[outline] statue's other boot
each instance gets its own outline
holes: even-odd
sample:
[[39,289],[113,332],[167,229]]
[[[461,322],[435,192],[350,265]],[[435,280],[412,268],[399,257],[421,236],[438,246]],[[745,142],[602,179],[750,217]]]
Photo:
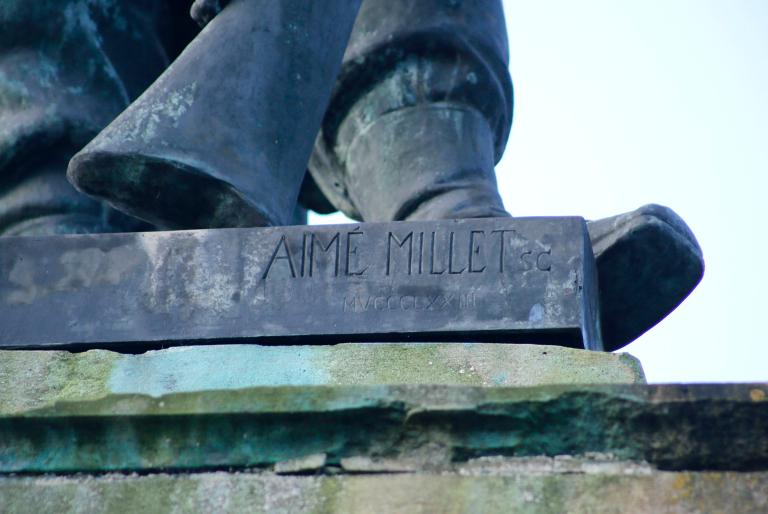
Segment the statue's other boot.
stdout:
[[344,160],[346,164],[345,186],[357,212],[366,221],[454,219],[461,218],[500,217],[508,216],[498,192],[494,170],[494,157],[493,134],[487,120],[475,109],[465,105],[445,102],[406,107],[385,114],[374,120],[351,137]]
[[268,1],[232,0],[201,32],[157,81],[71,161],[68,173],[73,184],[82,191],[105,200],[120,210],[167,228],[194,228],[284,225],[292,222],[305,169],[338,71],[358,7],[358,0],[325,0],[317,3],[304,0]]
[[597,263],[601,318],[601,327],[604,346],[607,351],[613,351],[633,341],[668,315],[685,299],[701,280],[704,270],[702,252],[694,235],[682,219],[670,209],[659,205],[646,205],[635,211],[587,223]]
[[143,223],[110,211],[104,204],[76,192],[64,179],[69,158],[95,135],[156,77],[168,62],[158,42],[153,25],[158,15],[157,2],[146,0],[118,0],[110,2],[97,2],[86,0],[6,0],[0,9],[0,235],[28,235],[128,231],[147,227]]

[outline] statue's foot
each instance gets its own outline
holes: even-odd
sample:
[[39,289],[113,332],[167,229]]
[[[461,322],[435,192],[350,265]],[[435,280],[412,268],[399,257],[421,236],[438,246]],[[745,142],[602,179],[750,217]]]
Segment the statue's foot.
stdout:
[[597,263],[600,300],[602,334],[605,350],[613,351],[626,345],[657,324],[681,303],[701,280],[704,269],[702,252],[693,234],[684,221],[669,208],[652,204],[641,207],[635,211],[587,223]]

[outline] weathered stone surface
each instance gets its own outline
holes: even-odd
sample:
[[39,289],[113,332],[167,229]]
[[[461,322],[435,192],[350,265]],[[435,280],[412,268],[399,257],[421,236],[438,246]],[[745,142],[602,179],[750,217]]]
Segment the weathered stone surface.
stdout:
[[357,514],[423,513],[544,514],[584,513],[599,514],[651,513],[658,514],[764,514],[768,509],[768,472],[660,472],[631,463],[615,463],[610,470],[588,461],[577,471],[560,472],[555,469],[532,471],[528,463],[512,460],[483,474],[469,473],[463,468],[420,473],[314,476],[280,476],[270,473],[224,473],[81,476],[59,477],[0,477],[0,493],[4,511],[18,513],[58,512],[62,513],[191,512],[294,514],[352,513]]
[[80,401],[100,398],[112,393],[158,396],[171,393],[270,386],[363,385],[396,385],[419,384],[483,386],[531,386],[561,384],[594,384],[645,383],[640,362],[629,354],[612,354],[541,345],[520,345],[471,343],[392,343],[370,344],[354,343],[328,346],[279,346],[233,345],[180,347],[136,355],[129,355],[100,350],[77,353],[58,351],[0,351],[0,413],[51,406],[58,401]]
[[177,394],[154,398],[138,395],[113,395],[94,401],[60,402],[51,407],[0,413],[0,472],[91,472],[176,469],[199,470],[258,467],[325,454],[326,467],[341,466],[346,458],[405,459],[424,466],[458,463],[485,456],[587,455],[598,452],[626,460],[645,461],[662,469],[717,470],[768,470],[768,405],[766,384],[736,384],[732,385],[604,386],[554,386],[534,388],[489,388],[446,386],[390,386],[288,387]]
[[582,218],[491,219],[351,225],[328,227],[293,227],[0,239],[0,347],[126,347],[133,348],[207,341],[293,341],[302,339],[317,342],[377,341],[428,340],[526,342],[601,349],[597,318],[596,273],[588,235]]
[[323,453],[319,454],[315,454],[304,457],[276,463],[274,466],[274,471],[278,474],[301,474],[321,470],[326,466],[327,460],[326,454]]

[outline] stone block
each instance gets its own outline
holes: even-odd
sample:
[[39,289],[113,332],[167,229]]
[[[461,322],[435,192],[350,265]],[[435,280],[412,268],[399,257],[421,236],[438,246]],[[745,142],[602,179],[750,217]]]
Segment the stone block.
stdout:
[[744,472],[663,472],[630,462],[602,463],[589,458],[565,470],[520,459],[508,459],[492,467],[472,465],[424,472],[345,474],[306,476],[281,476],[268,472],[218,472],[136,475],[113,474],[94,476],[0,477],[0,495],[3,511],[18,514],[48,512],[102,514],[134,512],[298,514],[415,514],[434,513],[449,514],[472,513],[495,514],[648,514],[764,514],[768,508],[768,473],[764,471]]
[[218,469],[272,468],[282,462],[287,470],[307,468],[309,460],[329,472],[337,468],[362,469],[365,459],[371,460],[371,470],[394,461],[418,469],[466,463],[481,457],[587,456],[597,453],[669,470],[742,471],[768,470],[768,405],[766,384],[707,385],[578,385],[525,388],[448,386],[288,386],[172,394],[157,398],[134,394],[110,395],[96,400],[57,402],[53,406],[0,411],[0,473],[157,472],[169,469],[195,471]]
[[323,346],[269,346],[247,345],[188,346],[131,355],[99,350],[77,353],[62,351],[0,351],[0,412],[51,406],[56,402],[96,399],[112,394],[139,394],[157,396],[173,393],[277,386],[319,386],[435,384],[498,387],[562,384],[596,384],[645,383],[640,362],[629,354],[612,354],[544,345],[469,343],[391,343],[371,344],[355,343]]

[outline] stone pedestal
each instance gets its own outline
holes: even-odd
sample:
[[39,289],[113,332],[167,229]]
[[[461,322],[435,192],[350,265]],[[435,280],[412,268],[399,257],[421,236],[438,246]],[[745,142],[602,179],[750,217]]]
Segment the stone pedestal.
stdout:
[[98,350],[79,353],[60,351],[0,351],[0,411],[9,412],[52,405],[56,402],[98,399],[111,394],[137,394],[155,396],[174,393],[240,389],[256,387],[384,385],[451,385],[501,387],[564,384],[621,384],[644,383],[645,379],[640,362],[629,354],[611,354],[540,345],[436,343],[343,344],[332,346],[275,346],[233,345],[180,347],[134,355]]
[[485,472],[468,471],[464,468],[450,471],[317,474],[288,476],[258,471],[242,472],[162,473],[143,475],[125,474],[0,478],[0,495],[8,512],[122,513],[127,512],[195,512],[278,514],[370,514],[413,513],[458,514],[462,513],[503,514],[517,513],[530,514],[669,514],[692,513],[723,514],[764,514],[766,510],[766,472],[664,472],[626,462],[607,463],[587,459],[573,462],[575,470],[557,471],[558,460],[550,460],[542,465],[524,460],[509,459],[488,466]]
[[765,512],[768,500],[768,384],[645,385],[640,365],[633,357],[546,346],[412,343],[290,347],[230,346],[186,347],[127,356],[110,352],[0,352],[0,512],[237,512],[294,513],[487,512],[491,513],[632,512]]

